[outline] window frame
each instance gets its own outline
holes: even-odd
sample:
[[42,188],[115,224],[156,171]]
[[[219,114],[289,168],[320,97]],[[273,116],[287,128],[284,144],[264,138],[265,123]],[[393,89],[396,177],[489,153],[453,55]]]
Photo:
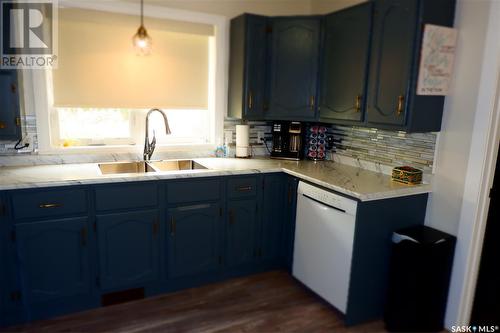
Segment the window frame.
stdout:
[[[186,144],[158,145],[157,151],[202,150],[212,149],[223,137],[223,124],[227,111],[227,94],[229,34],[229,20],[223,16],[150,5],[144,5],[144,17],[177,20],[187,22],[209,24],[214,26],[214,37],[210,37],[209,52],[211,60],[209,65],[208,106],[210,114],[210,144]],[[53,99],[52,70],[23,70],[23,85],[25,106],[36,111],[38,143],[38,152],[42,154],[70,154],[116,152],[126,153],[141,152],[143,148],[142,144],[134,145],[116,145],[94,146],[64,147],[53,145],[51,141],[51,135],[56,129],[52,129]],[[132,15],[138,15],[138,4],[120,1],[115,1],[111,3],[93,0],[58,0],[59,6],[102,11]]]

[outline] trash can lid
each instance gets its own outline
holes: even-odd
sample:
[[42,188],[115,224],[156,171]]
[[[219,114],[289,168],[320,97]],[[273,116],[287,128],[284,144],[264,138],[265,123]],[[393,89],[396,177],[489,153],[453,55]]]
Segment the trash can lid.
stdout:
[[430,245],[446,241],[455,240],[455,237],[449,234],[435,229],[427,226],[419,225],[421,226],[416,226],[402,229],[395,231],[394,234],[399,236],[405,239],[410,238],[415,241],[421,244],[426,245]]

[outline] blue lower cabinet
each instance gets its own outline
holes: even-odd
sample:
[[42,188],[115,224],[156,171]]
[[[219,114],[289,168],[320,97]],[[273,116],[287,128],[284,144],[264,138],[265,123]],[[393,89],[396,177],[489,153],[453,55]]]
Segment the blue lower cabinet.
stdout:
[[220,266],[222,259],[221,255],[222,215],[221,207],[219,203],[200,203],[196,204],[176,207],[168,209],[168,220],[170,225],[167,229],[168,249],[168,268],[170,278],[175,278],[199,275],[199,274],[216,271]]
[[263,260],[268,261],[275,261],[284,257],[285,253],[284,232],[285,202],[285,178],[282,174],[265,176],[263,180],[263,199],[262,224],[260,236],[260,246],[258,252],[259,257]]
[[294,248],[295,228],[296,212],[297,194],[297,189],[299,180],[294,177],[285,176],[285,188],[284,221],[284,230],[283,235],[285,244],[284,249],[285,253],[284,254],[285,263],[288,269],[291,270],[293,262],[293,252]]
[[257,216],[257,199],[251,199],[228,201],[228,207],[227,246],[227,264],[234,267],[248,264],[252,264],[255,260],[257,255],[257,246],[256,241],[258,221]]
[[97,230],[99,265],[100,286],[102,290],[113,290],[144,286],[148,283],[159,280],[160,274],[160,227],[158,210],[137,211],[102,215],[97,215]]
[[54,301],[59,301],[79,295],[87,295],[91,292],[89,252],[88,225],[88,218],[70,218],[58,220],[15,225],[16,242],[18,247],[18,256],[22,289],[22,298],[24,303],[29,306],[33,304],[42,304]]

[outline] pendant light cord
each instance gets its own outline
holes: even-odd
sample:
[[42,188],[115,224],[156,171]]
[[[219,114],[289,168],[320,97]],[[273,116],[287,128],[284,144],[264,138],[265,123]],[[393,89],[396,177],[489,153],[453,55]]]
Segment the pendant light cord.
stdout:
[[144,24],[144,0],[141,0],[141,26],[145,25]]

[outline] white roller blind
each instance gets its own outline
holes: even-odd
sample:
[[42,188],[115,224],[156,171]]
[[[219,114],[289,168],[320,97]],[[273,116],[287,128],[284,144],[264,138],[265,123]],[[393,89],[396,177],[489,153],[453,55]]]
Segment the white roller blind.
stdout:
[[147,108],[156,107],[178,109],[207,109],[208,100],[209,39],[213,34],[213,27],[208,25],[146,18],[145,24],[153,41],[153,53],[148,56],[138,56],[133,49],[131,39],[139,26],[139,18],[135,16],[66,8],[59,11],[59,50],[58,69],[53,69],[54,105],[59,107],[124,108]]

